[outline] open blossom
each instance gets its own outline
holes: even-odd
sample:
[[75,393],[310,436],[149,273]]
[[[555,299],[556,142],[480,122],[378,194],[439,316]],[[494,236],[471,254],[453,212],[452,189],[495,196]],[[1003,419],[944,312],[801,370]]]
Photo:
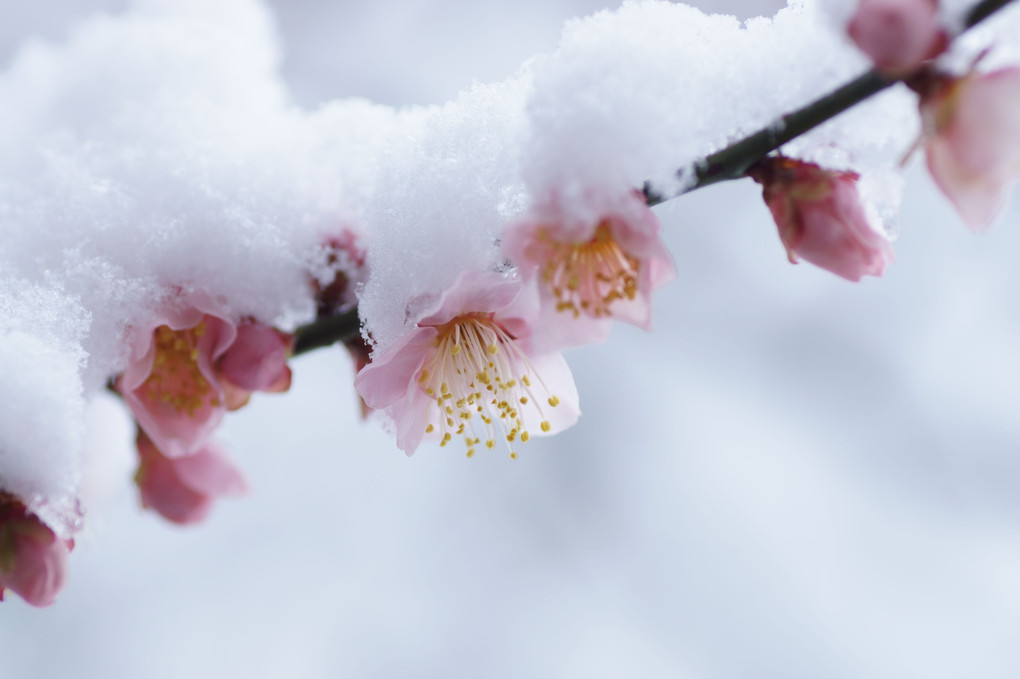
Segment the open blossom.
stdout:
[[944,50],[948,43],[947,33],[939,22],[939,10],[937,0],[861,0],[848,26],[848,34],[858,47],[869,56],[880,71],[893,76],[908,72],[916,68],[923,62],[936,56]]
[[387,412],[395,424],[398,448],[411,455],[425,437],[445,445],[455,437],[461,437],[471,457],[481,445],[491,450],[504,441],[510,449],[518,441],[525,443],[533,434],[551,434],[573,425],[579,414],[576,389],[568,367],[559,352],[532,352],[531,340],[539,304],[534,288],[494,272],[469,271],[462,273],[409,333],[379,354],[358,374],[355,385],[369,407]]
[[181,524],[198,522],[205,518],[217,498],[243,495],[247,490],[247,485],[239,470],[216,443],[207,440],[197,451],[185,456],[173,458],[165,457],[143,432],[139,432],[137,443],[140,464],[134,479],[140,491],[143,506],[154,510],[170,521]]
[[863,275],[881,276],[887,265],[894,260],[893,248],[888,239],[871,226],[857,189],[858,174],[824,169],[817,165],[783,157],[772,157],[760,164],[749,174],[763,186],[763,195],[778,227],[780,237],[792,264],[801,258],[851,281],[859,281]]
[[46,606],[52,603],[66,582],[67,568],[67,554],[73,546],[73,541],[61,539],[38,518],[29,512],[24,504],[12,496],[0,491],[0,600],[3,599],[4,590],[8,589],[18,594],[28,603],[35,606]]
[[982,74],[972,73],[961,78],[937,77],[922,95],[920,106],[924,128],[924,143],[927,165],[936,183],[953,204],[969,228],[978,229],[989,225],[1004,205],[1008,185],[1020,177],[1020,66]]
[[538,203],[521,219],[507,227],[503,236],[503,252],[516,264],[524,280],[537,279],[542,303],[543,319],[540,325],[544,335],[548,332],[550,346],[562,347],[606,339],[612,318],[650,329],[651,322],[651,294],[676,276],[672,260],[660,237],[661,225],[640,194],[628,192],[612,196],[590,195],[576,205],[567,206],[557,197]]
[[171,458],[192,454],[203,446],[228,409],[235,409],[246,403],[252,391],[283,391],[290,385],[290,372],[285,362],[293,342],[289,337],[257,322],[244,322],[238,325],[219,315],[203,298],[196,298],[189,307],[168,309],[149,323],[134,329],[131,362],[115,384],[140,426],[162,452]]

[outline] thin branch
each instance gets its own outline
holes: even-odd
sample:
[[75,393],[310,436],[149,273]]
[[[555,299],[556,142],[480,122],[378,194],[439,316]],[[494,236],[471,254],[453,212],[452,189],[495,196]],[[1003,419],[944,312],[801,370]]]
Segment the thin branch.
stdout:
[[295,332],[295,344],[293,355],[299,355],[320,348],[329,346],[339,341],[344,341],[358,336],[360,329],[360,323],[357,309],[355,308],[340,314],[321,317],[314,321],[298,328]]
[[[693,167],[694,182],[686,183],[672,195],[661,195],[646,181],[643,190],[649,205],[654,205],[715,183],[742,178],[753,165],[778,148],[859,103],[875,95],[912,74],[889,78],[873,69],[823,97],[795,111],[783,116],[768,126],[695,163]],[[1014,0],[984,0],[975,6],[967,16],[964,30],[971,28]],[[677,171],[677,177],[682,180],[692,174],[690,167]]]
[[[859,103],[871,97],[912,74],[891,78],[872,70],[813,102],[780,118],[768,126],[695,163],[693,167],[679,170],[676,175],[682,179],[693,174],[695,179],[671,195],[661,195],[647,181],[643,190],[649,205],[655,205],[700,188],[723,181],[743,178],[752,166],[783,145]],[[360,331],[357,308],[339,315],[322,317],[297,329],[294,354],[297,355],[356,337]],[[971,28],[1012,2],[1014,0],[982,0],[969,12],[963,31]]]

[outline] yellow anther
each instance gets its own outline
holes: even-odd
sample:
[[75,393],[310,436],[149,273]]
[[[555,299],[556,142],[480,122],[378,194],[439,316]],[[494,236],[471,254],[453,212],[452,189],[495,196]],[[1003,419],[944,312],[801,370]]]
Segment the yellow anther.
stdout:
[[485,444],[488,449],[492,449],[494,448],[496,444],[495,440],[491,439],[487,439],[489,440],[486,440]]
[[473,457],[475,453],[475,449],[473,448],[469,448],[466,453],[466,456],[469,458]]
[[555,407],[559,405],[560,401],[558,397],[554,395],[549,397],[548,402],[550,406]]
[[518,457],[517,453],[512,451],[510,454],[510,458],[514,460],[518,459]]
[[432,433],[435,429],[433,424],[428,424],[424,431],[427,433]]
[[551,429],[551,425],[549,421],[542,421],[540,426],[542,431],[545,432],[549,432]]
[[526,396],[522,396],[519,400],[519,401],[522,405],[526,405],[528,403],[528,399]]
[[427,379],[429,374],[427,370],[422,370],[421,374],[418,380],[419,383],[424,383]]
[[450,352],[452,356],[458,356],[461,351],[461,346],[458,344],[454,344],[451,348]]
[[530,439],[530,435],[528,431],[523,431],[520,436],[520,439],[522,443],[527,443]]

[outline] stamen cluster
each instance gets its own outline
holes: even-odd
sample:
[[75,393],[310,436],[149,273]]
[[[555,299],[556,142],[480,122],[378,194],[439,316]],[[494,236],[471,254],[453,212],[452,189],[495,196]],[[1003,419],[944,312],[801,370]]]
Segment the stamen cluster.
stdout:
[[537,234],[538,241],[550,251],[541,269],[542,280],[548,285],[556,299],[556,312],[571,311],[575,319],[582,313],[598,318],[612,316],[612,304],[618,300],[634,300],[637,294],[640,260],[624,250],[614,238],[607,220],[599,223],[591,240],[581,243],[559,242],[553,239],[547,229],[540,229]]
[[[440,446],[445,446],[455,436],[462,436],[470,458],[483,440],[488,449],[495,448],[498,436],[504,436],[508,446],[518,440],[525,444],[531,437],[525,423],[524,411],[529,410],[538,414],[539,426],[543,432],[550,432],[551,426],[531,388],[534,369],[513,338],[486,314],[471,313],[459,316],[440,327],[435,342],[435,350],[424,365],[417,380],[420,387],[431,400],[425,434],[437,431],[441,434]],[[560,403],[557,396],[550,395],[546,401],[553,408]],[[517,453],[511,449],[511,457],[516,459]],[[476,428],[476,415],[482,424]]]
[[201,321],[194,327],[176,331],[165,325],[159,326],[154,333],[153,340],[155,353],[151,373],[143,384],[145,397],[152,403],[162,402],[170,405],[180,414],[191,416],[208,401],[212,407],[218,407],[221,401],[215,394],[209,399],[212,387],[200,369],[198,362],[199,355],[198,340],[206,333],[205,321]]

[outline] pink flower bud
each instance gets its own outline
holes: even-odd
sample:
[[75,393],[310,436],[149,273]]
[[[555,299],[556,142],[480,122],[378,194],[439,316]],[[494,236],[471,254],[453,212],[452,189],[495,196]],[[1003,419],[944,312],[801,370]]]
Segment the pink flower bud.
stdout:
[[219,359],[215,367],[220,378],[247,392],[261,391],[278,392],[286,391],[289,387],[291,379],[291,373],[286,361],[292,350],[294,342],[293,337],[270,327],[257,322],[245,322],[237,326],[237,334],[234,341]]
[[973,73],[961,78],[940,77],[934,80],[934,84],[922,92],[920,108],[924,125],[924,143],[927,165],[934,180],[970,228],[979,229],[990,224],[1004,205],[1008,185],[1020,177],[1020,66],[982,74]]
[[136,442],[141,463],[134,479],[141,492],[142,506],[156,511],[170,521],[181,524],[188,524],[200,521],[207,515],[218,497],[243,495],[248,489],[246,482],[238,469],[218,446],[208,441],[194,453],[182,457],[170,458],[164,456],[144,433],[140,432]]
[[6,588],[13,591],[34,607],[51,605],[66,582],[67,568],[67,554],[73,546],[73,541],[59,539],[51,529],[35,516],[29,513],[25,505],[9,494],[0,492],[0,601]]
[[766,160],[749,174],[763,186],[763,195],[778,227],[781,240],[792,264],[801,258],[851,281],[859,281],[863,275],[880,276],[895,257],[891,243],[870,225],[857,190],[858,174],[821,169],[817,165],[783,157],[774,157]]
[[889,75],[904,74],[916,68],[923,62],[934,57],[943,51],[948,43],[947,34],[938,21],[938,9],[936,0],[861,0],[848,26],[849,35],[856,45],[872,59],[877,69]]

